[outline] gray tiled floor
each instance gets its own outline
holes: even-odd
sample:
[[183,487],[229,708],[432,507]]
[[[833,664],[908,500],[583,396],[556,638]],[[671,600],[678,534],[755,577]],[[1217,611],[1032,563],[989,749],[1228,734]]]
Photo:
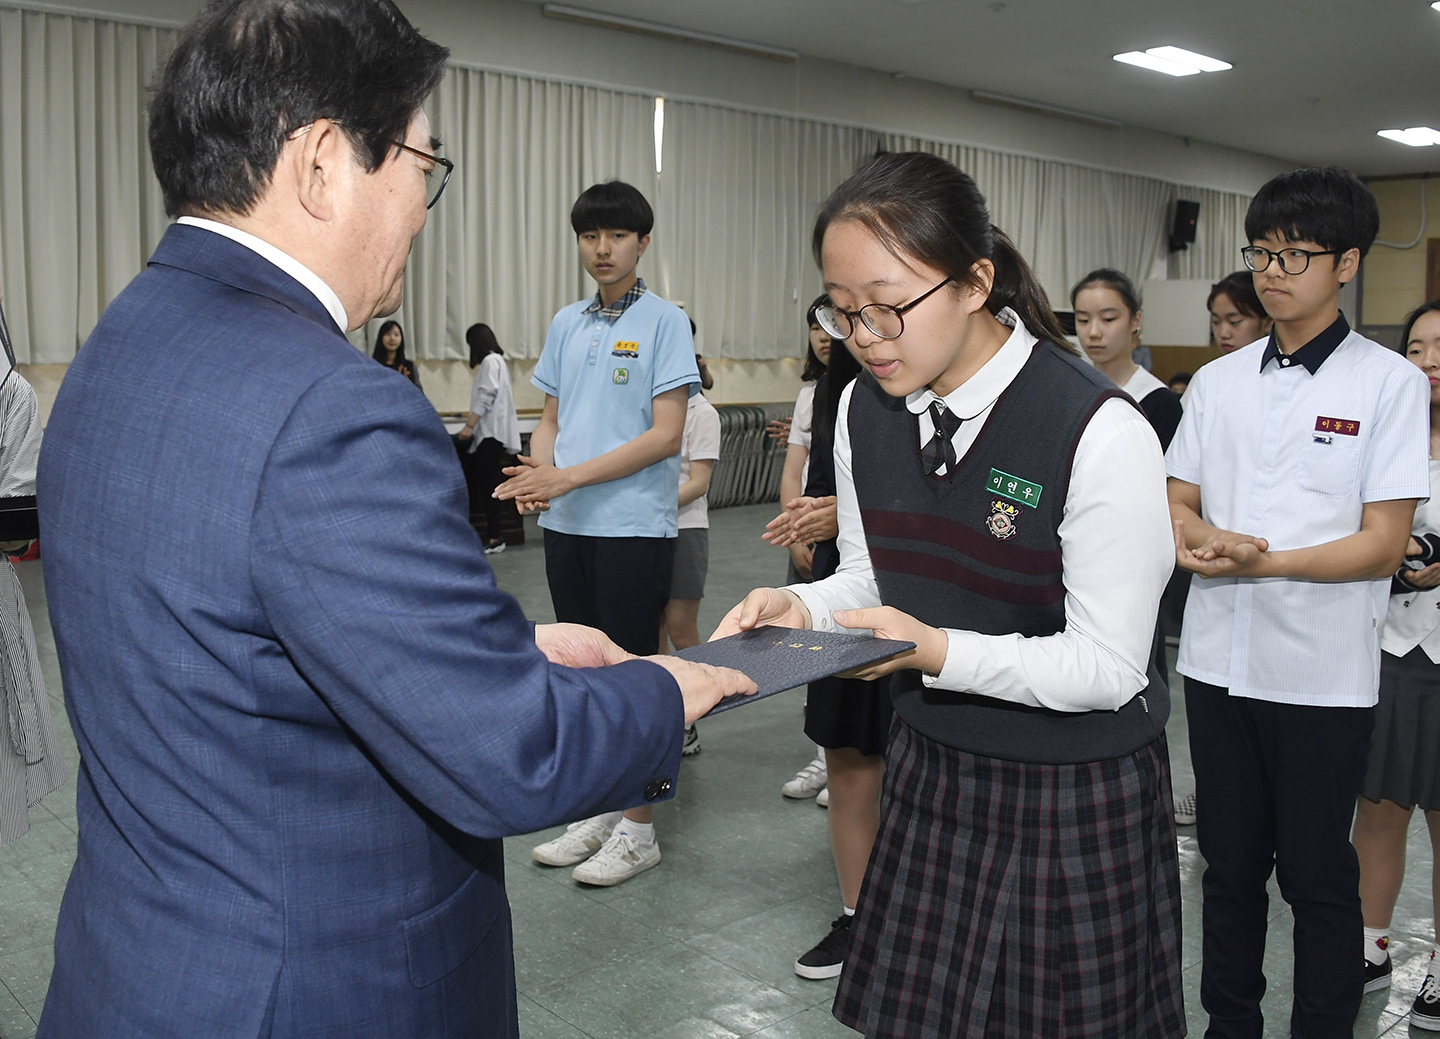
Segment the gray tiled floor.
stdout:
[[[515,921],[520,1023],[524,1039],[826,1039],[855,1035],[829,1016],[834,982],[804,982],[790,969],[796,955],[822,936],[839,907],[824,812],[810,802],[785,801],[777,788],[814,753],[801,734],[801,692],[795,691],[701,724],[704,752],[683,762],[679,795],[656,811],[664,863],[617,889],[581,889],[565,871],[541,868],[530,860],[529,847],[559,830],[507,840],[508,881]],[[52,966],[50,946],[59,900],[76,851],[73,782],[31,811],[32,832],[0,852],[0,1039],[33,1037]],[[1355,1034],[1360,1037],[1416,1035],[1403,1017],[1424,972],[1421,959],[1435,928],[1427,889],[1432,852],[1418,818],[1410,841],[1410,873],[1395,920],[1395,987],[1366,997]],[[769,507],[721,510],[712,516],[711,569],[700,628],[706,633],[750,587],[783,579],[784,555],[759,541]],[[1185,902],[1186,1001],[1193,1035],[1204,1031],[1199,1004],[1199,858],[1192,830],[1181,830],[1180,849]],[[1290,913],[1272,885],[1273,927],[1267,955],[1267,1037],[1288,1035]],[[501,585],[518,596],[532,619],[551,620],[538,536],[492,559]],[[72,770],[76,751],[64,718],[38,563],[19,567],[39,638],[42,661]],[[1169,727],[1176,790],[1191,788],[1182,703],[1178,700]]]

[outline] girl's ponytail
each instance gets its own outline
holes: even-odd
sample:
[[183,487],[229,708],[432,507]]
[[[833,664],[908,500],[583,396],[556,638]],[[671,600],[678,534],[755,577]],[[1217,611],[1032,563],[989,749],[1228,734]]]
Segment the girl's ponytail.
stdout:
[[994,314],[1007,307],[1013,310],[1029,330],[1039,338],[1048,338],[1062,349],[1077,356],[1079,352],[1069,341],[1051,307],[1046,294],[1028,264],[1008,236],[992,224],[990,229],[993,241],[991,259],[996,274],[986,306]]

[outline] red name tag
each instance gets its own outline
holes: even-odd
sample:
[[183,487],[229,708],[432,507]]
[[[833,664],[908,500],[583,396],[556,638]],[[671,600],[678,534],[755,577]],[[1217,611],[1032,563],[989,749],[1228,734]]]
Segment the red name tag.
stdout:
[[1317,417],[1315,431],[1351,436],[1357,436],[1360,428],[1359,421],[1327,417]]

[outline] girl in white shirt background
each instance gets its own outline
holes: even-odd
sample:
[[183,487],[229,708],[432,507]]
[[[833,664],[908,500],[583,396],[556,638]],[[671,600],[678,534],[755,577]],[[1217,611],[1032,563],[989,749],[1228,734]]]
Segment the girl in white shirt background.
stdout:
[[506,547],[501,528],[503,517],[514,512],[509,503],[492,497],[494,489],[506,479],[502,469],[515,464],[521,445],[509,371],[496,336],[488,325],[477,322],[466,331],[471,366],[475,369],[469,412],[465,425],[456,435],[462,446],[472,511],[482,505],[488,518],[484,549],[487,554],[500,553]]
[[[1425,304],[1407,317],[1402,336],[1406,356],[1429,377],[1431,388],[1431,497],[1417,506],[1406,562],[1394,579],[1383,631],[1379,693],[1367,771],[1358,801],[1352,838],[1360,863],[1360,891],[1365,928],[1366,992],[1391,985],[1390,923],[1404,878],[1408,827],[1416,805],[1425,812],[1433,852],[1440,853],[1440,300]],[[1440,945],[1432,944],[1422,954],[1427,971],[1411,1009],[1411,1024],[1430,1030],[1440,1030]],[[1432,864],[1431,883],[1435,907],[1440,907],[1440,874]]]
[[1027,1034],[1178,1036],[1184,1032],[1179,949],[1179,887],[1164,730],[1169,694],[1148,664],[1157,603],[1174,560],[1159,443],[1137,407],[1059,344],[1064,337],[1025,261],[993,224],[972,179],[936,156],[880,155],[834,192],[816,224],[815,247],[833,305],[816,316],[867,369],[843,399],[834,439],[841,568],[814,585],[755,590],[725,618],[716,638],[766,623],[833,631],[837,624],[915,643],[918,648],[860,673],[870,679],[890,674],[897,718],[888,751],[879,836],[863,884],[834,1013],[869,1038]]

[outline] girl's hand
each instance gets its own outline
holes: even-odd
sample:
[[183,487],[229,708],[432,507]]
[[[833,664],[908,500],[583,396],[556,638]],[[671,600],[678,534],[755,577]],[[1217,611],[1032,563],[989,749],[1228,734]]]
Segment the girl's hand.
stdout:
[[1440,563],[1435,563],[1418,570],[1412,570],[1405,573],[1405,580],[1417,589],[1426,590],[1440,586]]
[[808,629],[812,627],[810,613],[798,596],[784,589],[758,588],[750,593],[726,615],[711,637],[711,641],[765,625],[774,625],[791,628]]
[[871,681],[899,670],[916,669],[931,675],[938,675],[944,665],[948,650],[948,638],[942,629],[932,627],[893,607],[883,606],[858,610],[836,611],[833,616],[836,623],[849,628],[871,628],[877,638],[914,642],[917,648],[885,659],[844,675]]
[[803,544],[795,544],[788,546],[792,561],[798,574],[806,581],[811,580],[813,575],[813,547]]
[[801,499],[804,503],[793,513],[790,526],[793,535],[797,541],[807,544],[813,544],[838,537],[838,508],[836,496],[825,497]]
[[792,514],[788,506],[779,515],[767,523],[766,532],[761,535],[762,539],[777,547],[787,547],[795,542],[790,529]]

